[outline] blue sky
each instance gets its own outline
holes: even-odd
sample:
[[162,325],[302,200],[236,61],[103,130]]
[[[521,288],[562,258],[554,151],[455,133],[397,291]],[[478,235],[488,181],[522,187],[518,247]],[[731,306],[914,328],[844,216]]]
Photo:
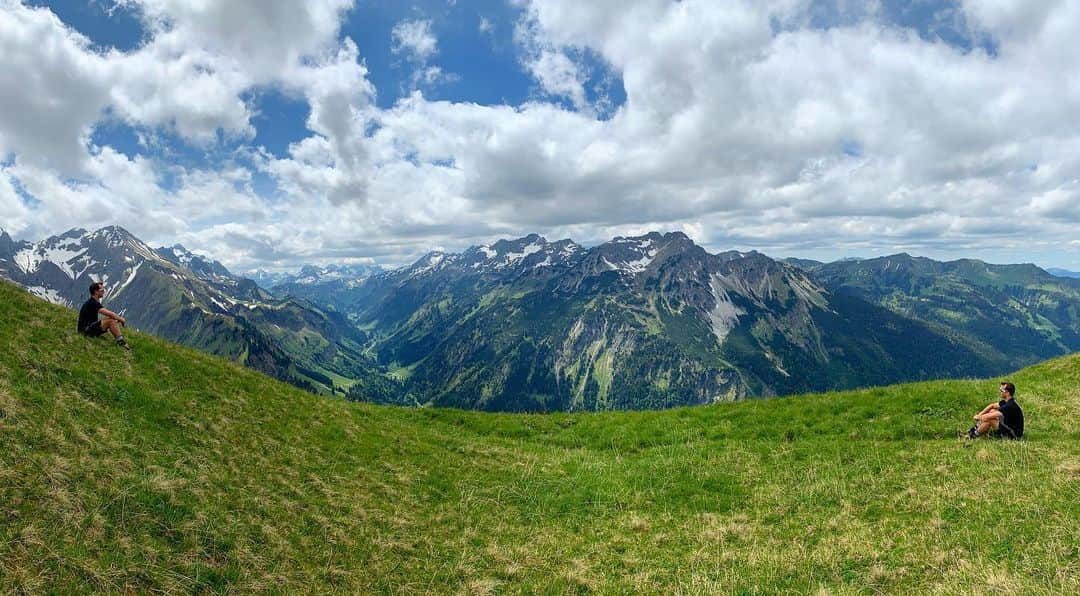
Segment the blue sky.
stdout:
[[0,203],[10,215],[5,229],[31,240],[67,229],[119,223],[152,242],[180,242],[243,270],[342,261],[402,264],[431,249],[453,249],[533,232],[590,243],[651,230],[682,230],[710,250],[737,248],[824,259],[905,252],[940,258],[970,257],[1080,269],[1079,131],[1074,116],[1080,93],[1059,77],[1080,67],[1067,46],[1080,22],[1077,4],[1054,0],[1033,4],[1010,0],[816,1],[522,0],[320,0],[299,4],[272,0],[190,3],[173,0],[4,1],[0,6],[0,49],[11,58],[0,67],[0,154]]

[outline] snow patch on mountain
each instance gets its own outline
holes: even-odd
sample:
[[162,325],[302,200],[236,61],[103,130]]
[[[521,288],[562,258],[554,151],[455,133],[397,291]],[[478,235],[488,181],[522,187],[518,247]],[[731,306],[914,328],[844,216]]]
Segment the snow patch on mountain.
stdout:
[[410,277],[416,277],[439,269],[456,261],[459,255],[436,252],[431,252],[408,269]]
[[622,268],[632,273],[639,273],[645,271],[649,266],[654,261],[658,251],[656,249],[652,249],[645,252],[639,259],[623,263]]
[[85,253],[85,247],[76,242],[68,242],[59,246],[50,246],[42,243],[20,251],[13,256],[14,263],[27,274],[32,274],[38,271],[42,263],[47,261],[52,263],[73,280],[77,277],[71,262]]
[[30,293],[51,303],[63,306],[71,306],[69,302],[62,297],[56,289],[39,286],[31,286],[26,288]]
[[522,252],[508,253],[505,257],[505,266],[510,266],[530,255],[543,250],[544,246],[543,244],[533,243],[522,249]]
[[609,269],[623,272],[634,275],[644,272],[655,260],[660,251],[660,247],[656,245],[653,238],[624,238],[620,237],[613,240],[608,244],[616,248],[600,259]]
[[139,270],[146,261],[142,261],[137,264],[131,269],[126,279],[115,291],[111,292],[112,297],[118,296],[135,278]]
[[229,311],[229,307],[220,301],[214,296],[210,296],[210,300],[217,306],[222,310],[227,312]]

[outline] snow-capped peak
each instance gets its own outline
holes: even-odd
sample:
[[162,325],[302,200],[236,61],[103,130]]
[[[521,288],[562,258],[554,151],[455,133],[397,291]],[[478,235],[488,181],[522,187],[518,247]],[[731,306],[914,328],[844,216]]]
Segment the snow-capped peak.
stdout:
[[412,265],[407,268],[410,277],[414,277],[428,273],[442,268],[452,263],[458,259],[461,255],[441,252],[443,251],[432,251],[422,257]]
[[553,243],[547,241],[544,237],[537,234],[530,235],[513,240],[503,239],[489,245],[483,245],[471,248],[461,255],[466,259],[464,265],[474,270],[498,271],[508,269],[533,269],[549,267],[562,262],[575,253],[579,247],[569,240],[563,240]]
[[600,246],[601,260],[609,269],[616,270],[631,274],[637,274],[646,270],[654,261],[662,249],[669,243],[664,240],[671,240],[655,232],[638,237],[616,237],[611,241]]
[[181,264],[185,265],[189,264],[194,256],[193,254],[180,244],[175,244],[170,249],[172,254],[177,260]]

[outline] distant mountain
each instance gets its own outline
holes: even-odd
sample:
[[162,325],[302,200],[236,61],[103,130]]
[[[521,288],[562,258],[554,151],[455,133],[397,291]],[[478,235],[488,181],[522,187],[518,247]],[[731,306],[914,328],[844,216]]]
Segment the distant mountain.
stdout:
[[156,253],[166,260],[174,264],[185,268],[203,279],[220,279],[225,280],[233,278],[232,274],[219,262],[190,252],[179,243],[170,248],[163,247],[156,249]]
[[1075,279],[1080,278],[1080,272],[1072,271],[1064,269],[1058,268],[1047,268],[1046,271],[1057,277],[1073,278]]
[[122,228],[114,226],[91,232],[77,228],[37,243],[14,242],[7,233],[0,233],[0,275],[55,303],[77,308],[86,300],[90,283],[101,280],[107,285],[106,306],[125,315],[133,326],[192,347],[234,359],[278,378],[312,389],[327,391],[352,385],[343,379],[367,378],[374,368],[374,362],[362,353],[366,338],[338,313],[328,312],[299,299],[277,299],[250,280],[234,277],[221,263],[193,254],[180,246],[152,249]]
[[780,261],[806,271],[812,270],[813,268],[818,267],[824,264],[824,262],[808,259],[793,257],[788,257],[786,258],[780,259]]
[[615,239],[588,250],[567,239],[552,243],[537,235],[471,248],[461,253],[432,252],[406,268],[375,275],[355,285],[318,284],[290,290],[344,313],[373,338],[372,349],[406,384],[402,403],[427,403],[496,410],[585,410],[623,408],[654,408],[944,376],[986,374],[992,367],[967,348],[919,323],[849,295],[834,296],[811,280],[804,271],[752,251],[709,254],[681,233]]
[[254,271],[250,276],[257,284],[266,289],[273,289],[279,286],[295,284],[304,285],[310,285],[338,281],[347,283],[364,279],[370,276],[385,271],[383,267],[376,265],[359,264],[355,265],[343,265],[331,264],[324,266],[304,265],[297,273],[277,272],[272,273],[261,269]]
[[813,278],[834,293],[846,293],[874,303],[904,317],[924,322],[973,350],[997,369],[1015,368],[1048,358],[1080,350],[1080,282],[1054,276],[1034,265],[994,265],[971,259],[941,262],[905,253],[872,259],[830,263],[810,270]]

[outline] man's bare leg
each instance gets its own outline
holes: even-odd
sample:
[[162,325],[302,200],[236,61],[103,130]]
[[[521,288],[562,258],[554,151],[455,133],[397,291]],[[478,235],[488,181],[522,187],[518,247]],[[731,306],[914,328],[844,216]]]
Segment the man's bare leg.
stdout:
[[1002,416],[1000,412],[996,411],[978,416],[977,429],[976,433],[980,436],[984,435],[991,431],[996,431],[999,427]]
[[122,334],[120,330],[119,322],[113,319],[104,319],[100,321],[101,327],[110,332],[114,338],[119,338]]
[[123,337],[120,322],[114,319],[106,319],[101,321],[101,326],[109,331],[115,339],[117,345],[127,350],[131,350],[130,346]]

